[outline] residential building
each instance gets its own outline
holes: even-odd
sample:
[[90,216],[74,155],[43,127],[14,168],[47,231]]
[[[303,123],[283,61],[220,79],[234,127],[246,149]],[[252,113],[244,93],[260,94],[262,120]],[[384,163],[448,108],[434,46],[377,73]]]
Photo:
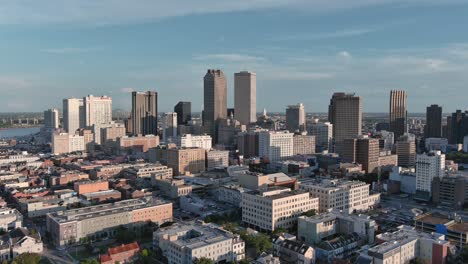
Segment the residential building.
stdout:
[[221,150],[211,150],[206,152],[206,160],[207,164],[206,169],[209,170],[216,168],[223,167],[228,167],[229,165],[229,151]]
[[44,112],[44,127],[50,129],[55,129],[59,128],[60,123],[59,122],[59,114],[58,110],[54,108],[55,109],[49,109],[45,111]]
[[407,103],[407,98],[406,91],[398,90],[393,90],[390,92],[389,115],[389,119],[390,131],[394,133],[396,139],[398,138],[407,132],[407,109],[406,111]]
[[134,135],[157,135],[157,124],[158,104],[157,100],[158,96],[157,92],[152,91],[142,92],[138,92],[134,91],[132,94],[132,107],[131,116],[129,122],[129,131]]
[[227,82],[223,72],[220,70],[209,69],[204,77],[204,99],[203,122],[204,127],[206,132],[213,137],[215,143],[217,142],[217,138],[216,123],[221,119],[227,119]]
[[99,237],[107,237],[115,235],[116,229],[120,226],[135,227],[145,225],[150,221],[159,224],[172,220],[172,204],[149,197],[138,199],[133,199],[106,204],[51,213],[47,214],[47,230],[51,235],[51,243],[57,246],[63,246],[68,244],[72,244],[85,238],[95,239]]
[[359,250],[359,247],[363,245],[365,242],[357,233],[353,232],[353,233],[328,238],[320,242],[315,248],[316,255],[316,259],[321,262],[329,263],[333,263],[332,260],[346,259],[350,258],[352,254]]
[[287,131],[260,131],[259,134],[259,156],[263,158],[267,159],[271,162],[284,159],[293,156],[293,136],[294,134]]
[[362,124],[362,98],[353,94],[339,93],[334,93],[330,101],[328,116],[329,122],[333,124],[333,135],[336,148],[335,152],[340,153],[340,144],[342,144],[345,139],[353,138],[361,134]]
[[179,101],[174,108],[174,111],[177,115],[177,125],[184,125],[188,124],[188,121],[190,121],[192,117],[191,116],[191,102],[187,102]]
[[61,154],[74,152],[79,151],[85,151],[86,149],[85,147],[84,136],[80,136],[75,134],[61,133],[54,133],[52,137],[52,153],[57,154]]
[[432,182],[434,178],[438,177],[440,178],[444,176],[445,166],[445,154],[443,154],[439,151],[433,151],[431,152],[417,155],[416,164],[416,191],[425,192],[429,197],[432,191]]
[[293,137],[293,155],[307,155],[314,154],[315,152],[316,145],[315,140],[315,136],[309,135],[305,134],[307,133],[303,133],[301,134],[295,134]]
[[186,264],[195,263],[196,259],[207,258],[216,263],[224,263],[237,262],[245,258],[245,242],[237,235],[225,230],[218,226],[210,224],[202,224],[196,223],[186,225],[176,224],[166,228],[161,228],[153,234],[154,247],[161,249],[163,254],[167,259],[169,264]]
[[284,235],[280,235],[273,240],[273,249],[274,255],[279,257],[280,263],[289,264],[294,264],[298,263],[307,264],[315,264],[315,253],[314,248],[308,245],[303,242],[299,241],[294,237],[288,237],[289,233]]
[[177,138],[177,139],[176,143],[178,147],[185,148],[201,148],[206,150],[210,150],[212,147],[212,137],[208,135],[204,134],[205,135],[200,135],[184,134]]
[[109,124],[112,120],[112,99],[107,96],[102,96],[96,97],[92,95],[89,95],[83,98],[83,102],[85,115],[85,126],[90,127],[96,124]]
[[424,134],[425,138],[441,138],[442,136],[442,107],[438,105],[434,104],[432,105],[427,107],[426,110],[426,121],[425,132]]
[[43,244],[39,231],[33,234],[29,230],[25,228],[19,227],[2,236],[0,240],[0,261],[10,261],[14,259],[18,256],[24,253],[28,253],[41,254],[43,250]]
[[116,144],[119,146],[119,150],[121,151],[138,153],[139,152],[148,152],[148,149],[157,147],[159,144],[159,136],[149,135],[142,136],[140,135],[141,136],[136,136],[130,137],[126,136],[117,138]]
[[290,105],[286,110],[286,129],[293,133],[297,131],[301,132],[306,130],[305,111],[304,105],[301,102],[300,104],[294,105]]
[[83,99],[70,98],[63,100],[63,123],[65,131],[72,135],[80,128],[85,128],[85,115]]
[[190,174],[199,173],[205,170],[205,166],[206,158],[205,150],[200,148],[173,148],[164,150],[166,152],[167,156],[166,164],[168,167],[173,169],[174,175],[183,175]]
[[315,136],[316,146],[317,144],[317,150],[323,151],[324,150],[330,150],[332,149],[333,141],[333,126],[330,122],[318,123],[318,122],[310,125],[308,130],[308,134],[312,136]]
[[101,191],[109,190],[109,182],[104,180],[98,180],[94,181],[80,181],[74,182],[74,189],[79,195],[89,193]]
[[273,231],[278,228],[283,228],[285,229],[293,227],[297,222],[297,218],[304,212],[312,210],[318,210],[319,204],[319,198],[312,198],[308,192],[292,191],[288,188],[273,187],[268,189],[248,192],[244,192],[242,195],[242,221],[249,226],[268,231]]
[[99,135],[95,135],[95,140],[96,144],[104,144],[102,145],[108,144],[111,142],[115,142],[120,137],[124,137],[126,134],[126,129],[124,124],[112,122],[107,125],[103,127],[104,126],[95,126],[94,133],[99,130]]
[[234,74],[234,99],[235,117],[241,124],[246,125],[256,122],[256,73],[246,71],[242,71]]
[[311,193],[312,197],[320,198],[319,201],[319,212],[325,212],[331,209],[337,209],[345,212],[362,211],[366,211],[378,204],[380,199],[380,194],[369,194],[370,185],[359,181],[352,181],[340,179],[316,179],[314,180],[306,181],[299,183],[299,188],[303,190]]

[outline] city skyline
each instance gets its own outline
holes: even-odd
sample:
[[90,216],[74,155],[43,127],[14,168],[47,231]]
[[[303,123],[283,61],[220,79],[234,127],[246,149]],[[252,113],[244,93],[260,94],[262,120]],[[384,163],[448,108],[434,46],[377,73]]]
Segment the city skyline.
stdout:
[[[75,15],[62,4],[52,8],[54,1],[43,2],[40,9],[34,4],[14,3],[0,7],[0,35],[9,42],[0,44],[0,54],[8,63],[0,64],[0,89],[2,93],[0,112],[36,111],[59,106],[62,98],[81,97],[87,94],[106,95],[113,97],[114,108],[130,110],[129,95],[131,91],[155,90],[161,95],[160,111],[170,111],[177,101],[192,101],[193,112],[200,112],[203,104],[203,73],[209,68],[222,69],[228,81],[228,106],[233,107],[234,73],[245,70],[257,72],[257,110],[282,111],[285,106],[302,102],[310,112],[326,112],[326,102],[334,91],[354,92],[363,97],[363,112],[386,112],[389,91],[393,89],[406,90],[411,103],[408,107],[409,112],[424,112],[426,107],[432,104],[440,104],[447,113],[463,107],[463,98],[458,96],[468,80],[464,73],[468,68],[465,59],[468,54],[468,36],[462,34],[468,8],[467,1],[439,1],[424,0],[403,4],[405,1],[389,0],[378,4],[365,1],[335,1],[331,4],[324,1],[296,1],[286,4],[280,1],[222,3],[213,8],[210,0],[194,4],[187,3],[178,11],[171,2],[165,5],[148,2],[142,3],[138,8],[124,3],[112,8],[113,16],[109,16],[103,11],[110,7],[108,0],[96,4],[92,13],[84,12],[86,1],[77,2]],[[289,21],[287,26],[281,25],[278,15]],[[246,27],[250,29],[239,32],[238,28]],[[209,33],[201,29],[210,26]],[[217,23],[222,18],[222,27]],[[445,25],[438,24],[441,19]]]

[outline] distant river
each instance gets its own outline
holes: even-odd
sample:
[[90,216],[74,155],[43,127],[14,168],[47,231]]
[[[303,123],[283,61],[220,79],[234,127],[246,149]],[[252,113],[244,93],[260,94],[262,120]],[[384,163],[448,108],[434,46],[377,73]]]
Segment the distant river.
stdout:
[[20,137],[29,135],[37,133],[40,131],[40,127],[30,127],[26,128],[14,128],[0,129],[0,138],[9,138]]

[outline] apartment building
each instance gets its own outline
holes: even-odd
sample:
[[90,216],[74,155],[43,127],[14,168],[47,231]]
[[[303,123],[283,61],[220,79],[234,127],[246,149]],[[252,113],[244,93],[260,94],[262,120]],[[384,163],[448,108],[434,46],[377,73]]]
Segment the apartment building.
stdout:
[[242,221],[248,225],[262,230],[273,231],[278,228],[291,228],[297,222],[297,218],[304,212],[311,210],[318,210],[319,200],[318,198],[313,198],[308,192],[298,191],[292,191],[288,188],[273,187],[262,191],[256,191],[246,192],[242,194]]
[[74,183],[74,189],[79,195],[89,193],[107,190],[109,190],[109,181],[97,180],[95,181],[79,181]]
[[185,184],[184,180],[182,179],[177,179],[167,178],[165,179],[154,179],[154,185],[159,188],[160,191],[166,196],[172,199],[191,194],[192,190],[192,186],[190,185]]
[[315,180],[302,182],[299,184],[299,188],[310,193],[314,197],[319,198],[319,212],[325,212],[331,209],[336,209],[345,211],[350,213],[354,211],[366,211],[375,205],[380,199],[380,194],[369,195],[370,185],[360,181],[352,181],[340,179],[317,179]]
[[177,138],[177,139],[176,143],[178,147],[183,148],[201,148],[206,150],[210,150],[212,147],[212,137],[209,135],[198,135],[186,134]]
[[307,135],[306,133],[301,133],[303,134],[297,134],[293,136],[293,155],[307,155],[314,154],[315,152],[316,144],[315,140],[315,136],[311,135]]
[[294,134],[287,131],[260,131],[259,134],[259,156],[267,159],[271,162],[284,159],[293,156],[293,136]]
[[173,174],[173,169],[161,164],[145,164],[143,165],[139,165],[130,167],[123,170],[123,175],[128,178],[150,178],[154,176],[158,178],[171,178]]
[[245,258],[245,243],[240,237],[215,225],[209,224],[202,224],[197,223],[185,225],[177,224],[167,228],[162,228],[153,234],[153,240],[155,248],[159,247],[162,251],[164,256],[168,259],[168,264],[190,264],[195,262],[195,260],[203,257],[210,259],[215,263],[226,263],[237,262]]
[[174,175],[179,175],[192,174],[201,172],[205,170],[205,150],[201,148],[173,148],[171,149],[167,149],[167,166],[173,169]]
[[47,231],[52,235],[51,242],[57,246],[63,246],[68,244],[72,244],[84,238],[94,239],[98,237],[107,237],[115,235],[116,229],[120,226],[126,226],[130,227],[142,225],[149,221],[159,224],[172,220],[172,203],[170,203],[148,197],[133,199],[112,203],[51,213],[47,214]]

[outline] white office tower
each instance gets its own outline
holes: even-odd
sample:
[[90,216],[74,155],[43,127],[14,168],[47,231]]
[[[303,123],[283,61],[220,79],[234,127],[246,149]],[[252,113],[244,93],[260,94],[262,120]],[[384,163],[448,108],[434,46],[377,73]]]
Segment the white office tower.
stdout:
[[63,119],[64,127],[65,131],[71,134],[75,134],[76,130],[80,128],[85,128],[85,113],[84,108],[83,99],[72,98],[68,98],[63,100]]
[[333,140],[333,126],[330,122],[320,123],[317,122],[310,125],[308,131],[309,129],[308,134],[314,136],[315,136],[316,145],[320,151],[326,150],[330,150],[332,146]]
[[59,128],[59,114],[58,110],[54,108],[55,109],[49,109],[45,111],[44,112],[44,127],[50,129],[55,129]]
[[178,138],[177,145],[182,148],[201,148],[206,150],[210,150],[212,147],[212,137],[208,135],[196,135],[186,134],[179,137]]
[[378,134],[376,135],[380,136],[380,140],[383,141],[383,150],[391,151],[393,149],[394,141],[394,133],[389,131],[383,130],[376,133]]
[[251,123],[256,122],[256,74],[252,72],[243,71],[234,74],[234,90],[235,96],[234,100],[235,112],[235,119],[239,121],[242,124],[246,125]]
[[89,96],[84,97],[83,102],[85,114],[85,126],[90,127],[94,125],[107,124],[112,121],[112,101],[111,97],[105,96],[100,96],[96,97],[92,95],[87,95]]
[[281,160],[293,156],[293,136],[294,134],[287,131],[261,131],[259,134],[259,156],[263,158],[267,158],[271,162]]
[[443,178],[445,167],[445,154],[443,154],[439,151],[433,151],[431,152],[417,155],[416,164],[416,190],[419,191],[428,192],[430,195],[432,188],[432,180],[436,177]]
[[163,140],[168,143],[168,139],[177,137],[177,113],[175,112],[168,112],[166,113],[165,113],[162,121],[163,131]]

